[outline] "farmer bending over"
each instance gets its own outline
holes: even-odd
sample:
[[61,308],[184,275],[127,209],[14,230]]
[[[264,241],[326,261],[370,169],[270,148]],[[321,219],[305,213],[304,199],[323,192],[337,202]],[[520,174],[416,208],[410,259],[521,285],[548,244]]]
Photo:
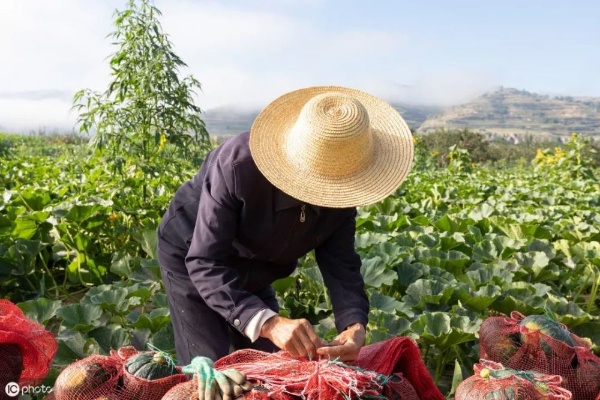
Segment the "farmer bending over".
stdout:
[[[354,248],[356,207],[377,202],[394,192],[410,171],[413,154],[413,144],[409,129],[399,114],[382,100],[360,91],[334,86],[305,88],[285,94],[268,105],[257,117],[250,131],[233,137],[208,154],[197,175],[179,188],[162,220],[159,230],[159,260],[167,293],[179,363],[185,366],[201,355],[186,371],[209,371],[210,363],[238,349],[249,348],[270,352],[283,349],[293,357],[320,356],[347,361],[355,361],[364,342],[369,305],[360,271],[361,261]],[[326,346],[306,319],[289,319],[281,316],[272,283],[293,273],[299,258],[313,251],[330,295],[338,336]],[[223,388],[220,381],[228,381],[235,388],[235,378],[220,376],[215,386],[206,380],[206,394],[200,393],[200,398],[231,397],[231,388]]]

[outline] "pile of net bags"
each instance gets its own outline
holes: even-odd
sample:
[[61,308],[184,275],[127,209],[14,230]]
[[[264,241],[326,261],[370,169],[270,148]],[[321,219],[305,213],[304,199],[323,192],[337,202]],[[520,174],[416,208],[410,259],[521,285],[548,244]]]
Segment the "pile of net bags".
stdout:
[[174,362],[170,356],[163,352],[154,350],[148,351],[139,351],[130,345],[116,350],[112,350],[110,355],[91,355],[67,366],[58,376],[52,393],[51,400],[153,400],[161,400],[167,391],[179,383],[187,382],[188,378]]
[[8,383],[14,382],[21,386],[38,385],[48,373],[54,356],[58,347],[55,338],[40,324],[26,317],[20,308],[8,300],[0,299],[0,399],[5,398],[5,389]]
[[[418,347],[410,338],[399,337],[363,347],[357,361],[349,365],[330,360],[293,359],[282,353],[267,353],[254,350],[240,350],[215,362],[215,368],[222,370],[233,368],[245,374],[247,379],[255,386],[241,398],[248,399],[322,399],[335,400],[369,398],[380,398],[402,400],[444,400],[444,396],[435,385],[422,359]],[[160,351],[138,352],[130,346],[111,352],[110,356],[94,355],[80,360],[66,368],[58,377],[54,389],[52,399],[57,400],[139,400],[196,400],[198,396],[197,382],[170,362],[159,359]],[[160,364],[162,369],[158,370],[156,364]],[[136,360],[144,355],[144,360]]]
[[562,324],[546,316],[540,315],[525,316],[517,312],[512,312],[509,316],[487,318],[482,324],[479,331],[480,351],[480,364],[475,366],[475,375],[462,382],[457,389],[456,400],[477,399],[549,399],[600,400],[600,357],[595,356],[591,351],[592,345],[589,340],[585,340],[572,333]]

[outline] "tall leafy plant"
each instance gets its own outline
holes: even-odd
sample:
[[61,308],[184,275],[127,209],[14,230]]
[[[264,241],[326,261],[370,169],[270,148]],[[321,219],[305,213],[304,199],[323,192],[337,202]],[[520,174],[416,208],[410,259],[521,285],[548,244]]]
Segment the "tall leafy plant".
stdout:
[[[187,66],[174,52],[168,36],[164,33],[159,20],[161,13],[149,0],[129,0],[127,8],[123,11],[116,11],[114,23],[117,30],[110,34],[118,50],[110,57],[111,80],[105,92],[98,92],[88,89],[77,92],[74,97],[74,107],[79,113],[78,123],[81,132],[94,133],[92,143],[106,158],[115,171],[121,172],[141,169],[146,178],[154,176],[161,171],[161,164],[167,158],[170,163],[178,159],[188,160],[201,158],[210,145],[208,134],[200,115],[201,109],[194,104],[194,96],[201,88],[200,82],[192,76],[179,77],[180,68]],[[145,198],[147,189],[144,183],[143,190]]]

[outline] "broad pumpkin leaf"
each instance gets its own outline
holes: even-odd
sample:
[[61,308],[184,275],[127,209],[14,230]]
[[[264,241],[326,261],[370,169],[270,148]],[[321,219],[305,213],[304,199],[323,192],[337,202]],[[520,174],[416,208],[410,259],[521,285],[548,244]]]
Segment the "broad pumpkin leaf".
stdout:
[[164,326],[156,332],[150,337],[149,342],[155,347],[161,350],[170,354],[175,354],[175,343],[174,338],[173,325],[169,323]]
[[100,307],[104,310],[108,311],[113,314],[121,314],[130,310],[142,303],[140,297],[129,296],[129,290],[122,288],[112,288],[109,290],[105,290],[95,295],[89,296],[89,302]]
[[436,280],[424,279],[419,279],[406,288],[406,294],[403,298],[406,302],[422,310],[427,304],[436,305],[446,304],[456,289],[453,285]]
[[410,322],[406,318],[393,314],[384,312],[380,310],[374,309],[369,313],[369,322],[379,330],[388,333],[386,339],[390,337],[396,337],[404,334],[410,329]]
[[396,271],[386,268],[386,265],[380,257],[374,257],[362,261],[361,271],[365,284],[369,286],[378,288],[384,285],[391,286],[398,276]]
[[66,366],[91,354],[98,350],[99,346],[94,338],[86,338],[79,332],[66,330],[57,335],[58,349],[53,359],[53,365],[58,366]]
[[93,204],[75,204],[71,205],[66,214],[64,214],[64,218],[75,223],[80,224],[87,220],[106,208],[106,205],[99,203]]
[[100,326],[92,330],[88,333],[88,337],[93,338],[98,344],[103,354],[109,354],[111,349],[118,349],[121,347],[129,345],[130,337],[126,330],[121,325],[111,324],[107,326]]
[[132,235],[135,240],[139,243],[144,251],[148,257],[153,259],[157,259],[157,234],[156,230],[152,229],[147,229],[140,232],[136,232]]
[[53,301],[46,298],[42,297],[40,298],[19,303],[16,304],[24,313],[29,318],[42,324],[46,324],[46,322],[56,315],[56,311],[61,307],[62,302],[59,300]]
[[493,285],[481,286],[476,292],[471,292],[464,286],[457,290],[458,298],[462,304],[473,310],[480,312],[486,311],[490,305],[503,294],[499,286]]
[[56,315],[62,318],[64,326],[74,331],[87,332],[101,324],[100,318],[103,313],[102,309],[98,305],[90,304],[68,304],[57,310]]
[[412,308],[404,303],[392,297],[383,294],[374,289],[371,288],[367,290],[369,295],[370,305],[371,309],[395,314],[395,313],[399,312],[409,318],[414,317],[414,312]]
[[457,316],[451,317],[448,313],[442,312],[423,312],[411,325],[411,329],[420,336],[419,340],[429,345],[434,345],[443,350],[455,345],[475,340],[479,326],[478,321],[471,321],[467,316]]
[[143,313],[137,310],[135,310],[130,313],[126,317],[132,327],[140,329],[147,329],[151,332],[156,332],[167,324],[171,321],[168,308],[153,309],[150,313]]

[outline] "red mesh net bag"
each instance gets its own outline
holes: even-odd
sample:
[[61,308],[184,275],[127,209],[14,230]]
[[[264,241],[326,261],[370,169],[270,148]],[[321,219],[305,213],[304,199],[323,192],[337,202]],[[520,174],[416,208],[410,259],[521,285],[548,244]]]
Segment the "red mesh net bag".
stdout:
[[15,382],[22,386],[38,384],[48,373],[54,356],[58,347],[56,340],[50,332],[46,331],[42,325],[27,318],[19,307],[7,300],[0,300],[0,389],[3,393],[6,383]]
[[92,355],[67,366],[59,375],[56,380],[53,390],[54,399],[59,400],[72,400],[79,399],[83,400],[96,399],[109,396],[119,389],[122,366],[122,360],[111,356],[97,355]]
[[562,377],[562,386],[572,392],[574,400],[596,400],[600,391],[600,359],[591,352],[589,342],[569,332],[565,326],[543,316],[533,315],[526,317],[517,312],[513,312],[510,317],[492,317],[485,320],[482,324],[479,331],[480,343],[480,358],[495,361],[509,368],[522,371],[535,371],[550,375],[558,375]]
[[111,356],[97,355],[89,356],[70,365],[61,372],[57,379],[54,387],[52,400],[160,400],[167,391],[179,383],[187,381],[187,377],[175,365],[165,366],[164,360],[153,359],[155,355],[162,353],[157,351],[139,352],[131,346],[127,346],[115,351],[111,351]]
[[[371,397],[401,400],[443,400],[444,396],[435,386],[422,360],[418,348],[414,342],[408,338],[397,338],[363,347],[358,360],[352,366],[323,359],[311,361],[307,359],[293,359],[280,352],[271,354],[253,350],[242,350],[220,359],[214,364],[217,369],[233,368],[246,374],[248,380],[256,386],[243,399],[261,399],[284,400],[307,399],[324,399],[333,400],[367,398]],[[162,400],[191,400],[197,398],[197,385],[195,380],[175,386],[164,396]],[[413,381],[418,388],[413,387]]]
[[479,364],[475,364],[474,369],[475,374],[462,382],[457,388],[455,395],[455,400],[485,400],[489,399],[502,400],[569,400],[573,398],[571,392],[560,386],[562,378],[556,375],[548,375],[531,371],[519,371],[505,368],[501,364],[485,360],[481,360]]
[[419,399],[426,400],[444,400],[445,397],[435,384],[422,358],[417,344],[410,337],[396,337],[387,340],[362,347],[358,358],[354,364],[359,367],[367,370],[371,370],[383,375],[389,376],[394,374],[402,378],[401,382],[405,382],[411,386],[417,394]]

